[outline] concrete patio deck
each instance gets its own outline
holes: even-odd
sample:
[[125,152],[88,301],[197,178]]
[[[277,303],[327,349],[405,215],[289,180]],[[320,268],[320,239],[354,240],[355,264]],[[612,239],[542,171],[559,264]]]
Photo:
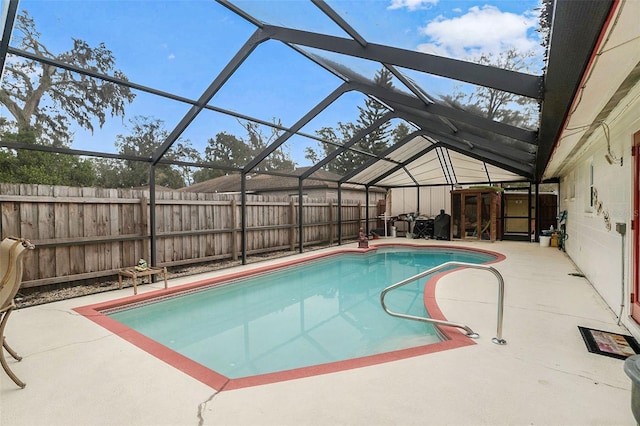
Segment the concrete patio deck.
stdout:
[[[623,371],[623,361],[587,352],[577,327],[582,326],[628,334],[586,279],[569,274],[577,271],[566,254],[556,249],[523,242],[463,243],[445,242],[449,245],[462,245],[503,253],[507,259],[493,265],[504,277],[506,286],[503,337],[509,342],[504,346],[495,345],[497,288],[495,276],[479,270],[465,270],[445,275],[437,285],[436,298],[444,316],[453,321],[465,323],[481,334],[477,344],[383,364],[261,386],[218,392],[154,357],[72,310],[77,307],[132,295],[130,288],[22,309],[13,313],[6,331],[7,339],[23,358],[20,363],[7,356],[11,368],[28,386],[22,390],[0,371],[0,425],[430,425],[635,425],[630,407],[631,383]],[[204,278],[199,276],[170,280],[169,288]],[[162,288],[162,283],[139,286],[139,293]],[[419,240],[425,244],[443,244],[436,241]],[[206,275],[211,276],[232,272],[228,270]],[[242,268],[263,266],[263,262]]]

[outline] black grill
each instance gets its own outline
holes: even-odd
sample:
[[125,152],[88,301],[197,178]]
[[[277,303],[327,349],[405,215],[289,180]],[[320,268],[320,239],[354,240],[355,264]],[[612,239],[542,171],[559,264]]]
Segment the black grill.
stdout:
[[415,221],[413,230],[414,238],[434,238],[434,219],[419,219]]

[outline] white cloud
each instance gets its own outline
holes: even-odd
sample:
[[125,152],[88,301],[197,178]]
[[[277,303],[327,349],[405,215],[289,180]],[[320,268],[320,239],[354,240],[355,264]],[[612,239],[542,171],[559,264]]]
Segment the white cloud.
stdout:
[[169,54],[167,58],[170,60],[176,59],[174,58],[176,57],[175,54],[171,53],[172,54]]
[[528,37],[528,30],[537,26],[537,18],[531,14],[520,15],[508,12],[503,12],[494,6],[486,5],[480,8],[476,6],[469,9],[466,14],[452,18],[438,17],[419,30],[431,40],[418,46],[419,51],[450,57],[464,59],[470,59],[481,54],[497,54],[510,48],[514,48],[523,52],[539,48],[539,43],[537,39]]
[[438,3],[439,0],[391,0],[391,4],[387,7],[391,10],[404,8],[406,7],[409,11],[413,11],[421,9],[427,9],[434,5]]

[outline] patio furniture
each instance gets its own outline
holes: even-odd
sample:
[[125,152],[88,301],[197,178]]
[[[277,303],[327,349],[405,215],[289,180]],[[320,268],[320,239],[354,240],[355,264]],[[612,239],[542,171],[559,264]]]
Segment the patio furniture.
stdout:
[[137,278],[142,277],[149,277],[149,283],[151,283],[151,276],[158,274],[162,274],[164,279],[164,288],[167,289],[167,272],[166,267],[149,267],[143,270],[138,270],[134,268],[127,268],[119,270],[118,275],[119,285],[119,289],[122,289],[123,286],[122,279],[123,276],[132,278],[133,283],[134,295],[137,295]]
[[[23,265],[23,256],[27,249],[33,249],[34,247],[28,240],[11,237],[7,237],[0,244],[0,339],[2,342],[2,346],[15,360],[19,361],[22,359],[7,343],[4,333],[9,316],[15,307],[14,298],[18,291],[22,281]],[[11,370],[4,356],[4,350],[0,349],[0,363],[7,374],[19,387],[23,388],[27,385],[19,379]]]

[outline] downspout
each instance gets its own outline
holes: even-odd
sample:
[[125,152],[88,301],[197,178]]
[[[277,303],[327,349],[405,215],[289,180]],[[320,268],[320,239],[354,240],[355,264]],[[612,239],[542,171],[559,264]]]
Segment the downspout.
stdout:
[[626,227],[626,223],[616,223],[616,230],[621,236],[621,273],[621,299],[620,312],[618,316],[618,325],[622,324],[621,323],[621,319],[623,312],[625,304],[625,272],[624,274],[625,266],[625,241]]

